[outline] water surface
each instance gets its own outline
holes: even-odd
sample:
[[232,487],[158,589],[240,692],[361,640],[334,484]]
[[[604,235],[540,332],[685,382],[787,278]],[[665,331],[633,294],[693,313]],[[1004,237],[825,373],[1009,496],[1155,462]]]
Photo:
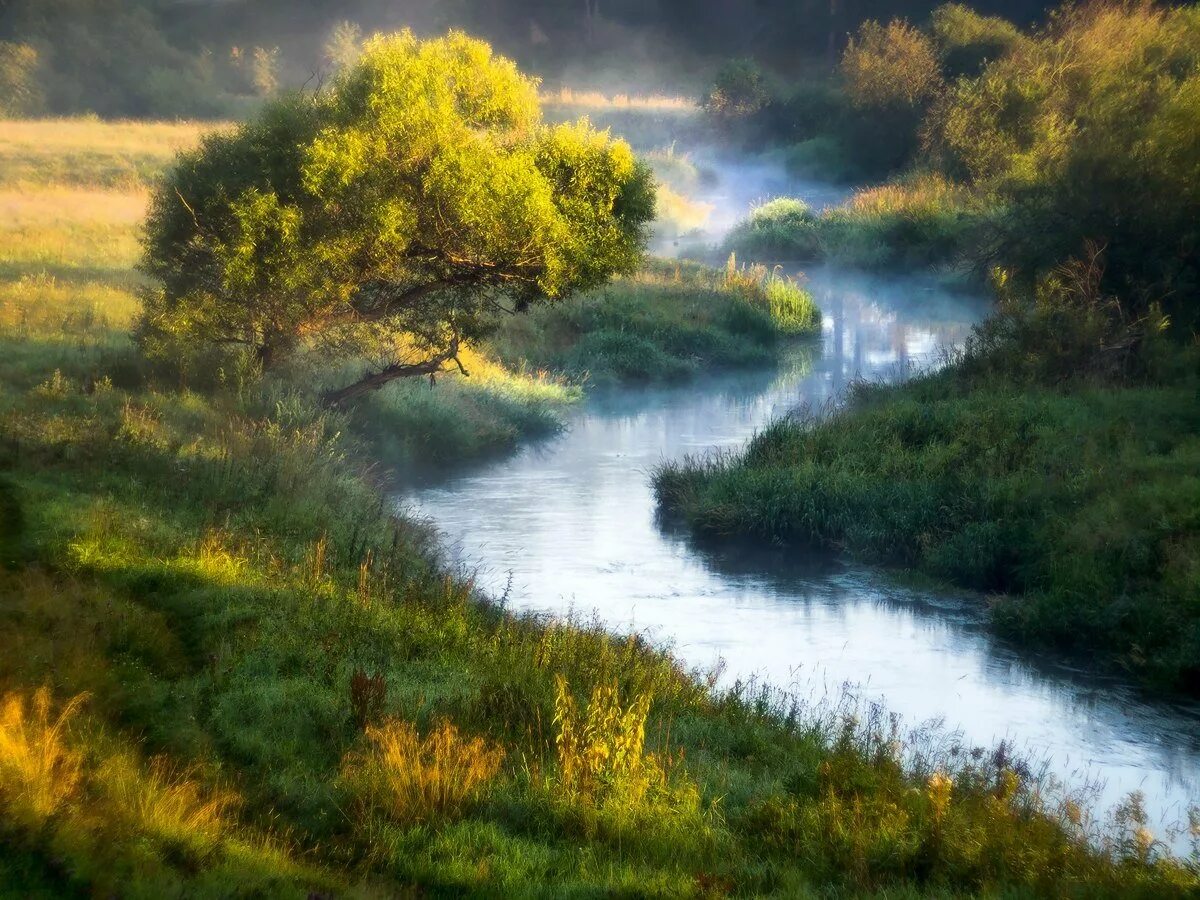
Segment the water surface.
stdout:
[[663,460],[740,446],[768,421],[797,407],[829,404],[856,378],[892,378],[937,360],[940,350],[959,344],[985,310],[978,300],[950,293],[927,281],[812,272],[811,285],[825,315],[823,339],[788,353],[777,370],[724,375],[673,389],[631,391],[594,397],[572,418],[566,434],[501,461],[414,487],[397,499],[400,506],[432,521],[462,564],[477,570],[480,585],[522,610],[594,616],[616,631],[637,631],[671,644],[684,660],[699,667],[724,662],[726,679],[756,676],[808,699],[837,696],[847,682],[914,725],[939,719],[968,745],[990,745],[1004,739],[1045,762],[1051,773],[1073,787],[1100,781],[1096,804],[1106,809],[1133,789],[1142,791],[1159,834],[1200,798],[1200,707],[1147,701],[1128,686],[1059,661],[1031,658],[987,634],[979,597],[943,595],[899,586],[886,575],[827,556],[748,546],[700,547],[658,522],[648,473]]

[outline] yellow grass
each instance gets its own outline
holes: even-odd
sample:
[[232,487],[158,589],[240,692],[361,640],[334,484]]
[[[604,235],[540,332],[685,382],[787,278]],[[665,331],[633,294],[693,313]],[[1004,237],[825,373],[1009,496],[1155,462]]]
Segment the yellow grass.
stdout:
[[223,123],[103,121],[87,118],[39,120],[9,120],[0,124],[0,184],[59,184],[125,187],[146,184],[163,171],[179,151],[194,146],[205,132],[221,127]]
[[127,754],[117,754],[106,760],[99,768],[96,778],[113,807],[140,829],[165,840],[193,844],[210,844],[220,839],[231,827],[226,814],[237,805],[237,796],[227,791],[207,791],[187,773],[175,771],[163,761],[157,761],[146,770],[141,767],[136,759]]
[[52,713],[50,691],[44,686],[30,695],[20,692],[9,692],[0,699],[0,803],[15,817],[40,821],[49,817],[74,796],[80,784],[82,757],[65,744],[65,731],[85,699],[81,694],[65,704],[56,714]]
[[630,109],[696,111],[698,107],[695,101],[687,97],[652,94],[643,96],[623,94],[608,95],[600,91],[578,90],[566,86],[556,91],[542,91],[541,98],[543,103],[568,105],[598,109]]
[[371,747],[363,752],[349,754],[343,762],[343,782],[363,805],[403,824],[457,817],[471,803],[478,799],[498,773],[505,754],[502,748],[480,738],[466,739],[450,722],[443,722],[422,738],[412,725],[400,720],[392,720],[380,726],[368,728],[365,736]]

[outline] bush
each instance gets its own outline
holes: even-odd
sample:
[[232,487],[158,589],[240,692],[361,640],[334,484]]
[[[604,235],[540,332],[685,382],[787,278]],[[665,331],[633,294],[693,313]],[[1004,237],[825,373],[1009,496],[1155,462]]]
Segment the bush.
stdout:
[[704,109],[721,127],[730,128],[737,122],[761,112],[768,104],[770,95],[763,72],[752,59],[738,59],[726,63],[718,72],[704,100]]
[[1023,38],[1014,24],[1000,17],[980,15],[968,7],[958,3],[948,3],[935,9],[932,15],[931,33],[940,58],[944,76],[951,81],[962,76],[977,76],[988,63],[1003,56],[1019,43]]
[[1151,303],[1166,296],[1168,312],[1185,333],[1200,319],[1200,307],[1193,302],[1200,279],[1198,247],[1200,146],[1194,127],[1185,127],[1200,109],[1200,36],[1195,8],[1164,8],[1146,4],[1101,3],[1064,9],[1045,31],[1018,43],[975,78],[958,80],[933,111],[926,129],[947,170],[971,182],[981,195],[995,196],[1001,209],[991,223],[993,233],[983,254],[989,263],[1022,269],[1027,286],[1093,241],[1107,248],[1106,289],[1144,312]]
[[943,86],[936,53],[929,39],[916,28],[901,20],[893,20],[885,27],[874,21],[865,22],[848,44],[840,64],[840,71],[847,96],[853,104],[861,109],[885,111],[921,108],[935,97]]
[[791,198],[777,198],[753,209],[749,217],[734,227],[726,238],[725,245],[727,250],[762,260],[809,261],[819,259],[824,255],[820,246],[817,226],[818,218],[803,200]]

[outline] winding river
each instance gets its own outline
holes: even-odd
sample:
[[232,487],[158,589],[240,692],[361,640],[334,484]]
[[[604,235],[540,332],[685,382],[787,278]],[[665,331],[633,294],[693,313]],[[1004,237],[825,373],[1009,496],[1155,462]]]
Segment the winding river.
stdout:
[[518,610],[596,618],[617,632],[636,631],[672,647],[684,661],[699,668],[721,664],[724,683],[754,677],[812,702],[835,702],[848,690],[863,702],[877,700],[911,727],[933,726],[969,747],[1006,741],[1072,792],[1084,791],[1099,820],[1133,790],[1143,793],[1153,832],[1177,853],[1188,853],[1189,837],[1168,833],[1200,799],[1200,705],[1146,700],[1124,682],[1068,663],[1016,651],[987,632],[980,599],[907,588],[869,568],[769,547],[700,547],[657,520],[649,472],[662,460],[739,446],[770,420],[791,410],[833,403],[853,378],[892,378],[937,361],[939,352],[960,343],[985,310],[978,298],[952,294],[928,281],[817,271],[808,276],[825,316],[822,340],[787,353],[774,370],[726,374],[676,388],[595,395],[572,417],[564,434],[499,461],[415,484],[395,499],[400,509],[433,522],[459,563],[475,572],[480,585]]

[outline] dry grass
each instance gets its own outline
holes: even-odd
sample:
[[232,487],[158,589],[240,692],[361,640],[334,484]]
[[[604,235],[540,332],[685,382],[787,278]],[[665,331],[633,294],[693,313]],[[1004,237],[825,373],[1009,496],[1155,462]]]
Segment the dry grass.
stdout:
[[693,99],[679,96],[670,96],[654,94],[641,96],[624,94],[609,95],[600,91],[588,90],[577,90],[566,86],[556,91],[543,91],[541,97],[542,103],[567,105],[607,110],[614,109],[663,110],[698,111],[698,106]]
[[67,746],[65,738],[68,727],[85,699],[83,695],[75,697],[54,714],[49,689],[42,686],[30,695],[19,691],[6,693],[0,701],[0,801],[14,818],[31,820],[35,823],[49,818],[77,793],[81,780],[82,756]]
[[392,720],[380,726],[367,728],[366,738],[370,745],[365,751],[349,754],[343,762],[342,780],[359,803],[401,824],[446,820],[458,817],[471,804],[479,799],[498,773],[505,754],[503,749],[481,738],[467,739],[452,724],[443,721],[423,738],[409,722]]
[[218,123],[102,121],[89,118],[5,121],[0,132],[0,183],[8,185],[57,184],[121,187],[145,185],[166,167],[179,151],[194,146],[203,134],[222,126]]

